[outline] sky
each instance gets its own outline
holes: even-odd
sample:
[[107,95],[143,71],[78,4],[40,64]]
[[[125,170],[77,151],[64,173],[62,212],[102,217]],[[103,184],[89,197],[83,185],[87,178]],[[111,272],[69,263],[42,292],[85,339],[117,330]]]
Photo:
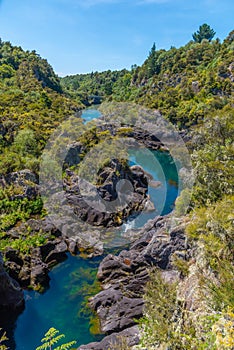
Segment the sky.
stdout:
[[192,39],[192,34],[204,23],[208,24],[217,32],[216,37],[223,40],[234,27],[234,0],[228,0],[84,0],[0,0],[0,37],[5,41],[9,41],[13,44],[21,47],[26,50],[36,50],[42,57],[47,59],[59,76],[95,71],[112,70],[125,68],[130,69],[133,64],[142,65],[155,41],[157,49],[169,49],[172,45],[177,47],[184,45]]

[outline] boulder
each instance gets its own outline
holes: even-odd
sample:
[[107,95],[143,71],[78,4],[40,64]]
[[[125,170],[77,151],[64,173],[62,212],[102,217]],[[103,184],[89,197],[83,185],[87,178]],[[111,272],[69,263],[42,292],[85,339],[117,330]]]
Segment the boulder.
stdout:
[[137,322],[135,320],[142,316],[143,310],[143,298],[130,298],[125,296],[122,292],[111,287],[107,289],[102,291],[97,295],[90,300],[90,305],[97,313],[100,319],[101,323],[101,327],[102,331],[108,334],[115,332],[118,332],[133,325]]
[[68,167],[72,166],[77,165],[79,164],[81,160],[80,155],[82,152],[83,148],[82,144],[76,142],[69,145],[68,148],[67,154],[64,160],[64,166]]
[[104,337],[103,341],[90,343],[86,345],[82,345],[77,349],[80,350],[109,350],[114,348],[116,349],[121,348],[125,345],[131,347],[138,344],[139,342],[139,330],[137,326],[132,326],[120,332],[116,333],[112,333],[112,334],[105,337]]
[[11,184],[16,184],[20,186],[24,186],[28,184],[29,183],[34,184],[38,184],[38,179],[34,173],[27,169],[25,169],[20,171],[9,173],[11,174],[6,175],[6,182],[8,185]]
[[46,257],[45,260],[46,263],[50,265],[54,265],[65,260],[67,257],[66,253],[68,249],[67,250],[67,245],[64,241],[61,241],[54,243],[54,249],[52,249]]

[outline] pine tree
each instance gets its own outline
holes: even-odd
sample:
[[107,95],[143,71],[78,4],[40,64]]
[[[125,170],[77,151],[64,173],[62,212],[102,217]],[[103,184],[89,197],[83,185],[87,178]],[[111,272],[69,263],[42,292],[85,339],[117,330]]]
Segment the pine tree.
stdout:
[[210,41],[212,40],[216,33],[215,32],[208,24],[204,24],[199,27],[199,30],[192,35],[194,41],[198,43],[199,43],[204,39],[206,39]]
[[156,44],[154,43],[149,53],[149,55],[147,59],[147,66],[148,70],[147,75],[148,78],[152,77],[156,72],[156,61],[157,57],[156,56]]

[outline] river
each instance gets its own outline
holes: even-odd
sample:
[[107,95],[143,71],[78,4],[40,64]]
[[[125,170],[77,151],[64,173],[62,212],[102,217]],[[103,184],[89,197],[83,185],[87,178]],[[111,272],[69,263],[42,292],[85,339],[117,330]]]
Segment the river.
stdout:
[[[48,329],[53,326],[58,329],[66,335],[65,341],[76,340],[78,345],[87,343],[101,339],[102,335],[98,334],[97,325],[91,311],[87,306],[87,298],[91,295],[98,291],[99,286],[95,279],[98,266],[103,257],[83,260],[80,256],[71,256],[69,253],[67,260],[54,268],[50,273],[50,287],[43,295],[33,291],[25,291],[26,305],[25,311],[19,316],[14,333],[14,338],[16,345],[16,350],[33,350],[40,345],[40,340]],[[143,150],[138,149],[129,151],[129,164],[139,164],[148,172],[153,176],[154,180],[162,182],[159,188],[149,187],[149,194],[156,208],[154,211],[140,215],[127,221],[120,230],[125,231],[131,227],[138,228],[142,226],[150,219],[156,216],[159,211],[163,214],[167,214],[172,210],[174,202],[178,194],[177,183],[177,173],[175,165],[169,155],[164,152],[156,151],[152,151],[152,155],[157,159],[160,166],[155,166],[155,162],[148,160]],[[100,117],[100,112],[95,109],[87,109],[82,113],[82,117],[86,123],[95,118]],[[92,324],[89,323],[92,318]]]

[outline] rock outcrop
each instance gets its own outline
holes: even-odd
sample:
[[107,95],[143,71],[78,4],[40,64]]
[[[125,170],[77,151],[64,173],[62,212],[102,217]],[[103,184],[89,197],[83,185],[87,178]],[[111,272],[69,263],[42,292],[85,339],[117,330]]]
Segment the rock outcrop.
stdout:
[[31,286],[37,290],[41,290],[48,287],[50,279],[48,275],[50,268],[58,263],[63,261],[66,259],[67,245],[64,240],[60,237],[50,241],[44,244],[39,247],[31,249],[30,254],[23,254],[18,250],[10,248],[6,249],[5,254],[6,260],[5,265],[11,277],[18,281],[18,282],[22,287],[26,287]]
[[[149,278],[149,273],[152,268],[156,267],[164,271],[165,278],[174,280],[179,277],[179,272],[174,269],[173,260],[176,256],[186,260],[189,258],[189,251],[188,246],[184,232],[184,223],[173,225],[170,215],[165,217],[158,217],[148,222],[142,230],[138,231],[139,238],[134,241],[128,250],[123,250],[117,256],[110,254],[106,256],[100,264],[97,276],[102,285],[103,290],[90,299],[90,305],[97,313],[100,319],[101,327],[102,331],[108,334],[116,333],[126,330],[135,325],[137,319],[143,315],[143,309],[144,305],[142,297],[144,292],[144,288]],[[92,347],[81,347],[81,349],[100,349],[98,344],[96,348],[91,344]]]
[[[96,209],[91,206],[80,190],[79,178],[70,171],[67,179],[64,183],[65,189],[65,199],[66,203],[64,203],[76,218],[74,224],[62,218],[52,222],[49,217],[42,219],[31,219],[7,231],[4,237],[10,240],[28,239],[38,237],[42,240],[40,247],[26,247],[29,251],[25,254],[16,249],[6,248],[4,253],[6,258],[6,266],[11,276],[19,282],[22,287],[33,286],[34,289],[39,290],[47,287],[49,282],[48,272],[52,266],[64,260],[68,251],[75,255],[80,250],[88,252],[88,256],[99,255],[103,253],[103,244],[99,230],[93,230],[91,235],[89,230],[81,230],[77,221],[81,220],[81,224],[89,224],[93,226],[117,226],[121,224],[123,219],[128,217],[131,213],[141,209],[147,204],[149,206],[149,200],[147,196],[147,187],[148,183],[147,178],[142,168],[136,166],[131,169],[125,164],[122,164],[118,159],[113,159],[107,166],[100,170],[98,177],[99,184],[93,188],[85,188],[89,199],[98,194],[99,200],[109,207],[116,201],[121,204],[121,201],[128,204],[120,212],[104,210],[100,210],[101,202]],[[29,170],[12,173],[2,180],[7,185],[12,184],[17,184],[25,189],[25,193],[34,188],[36,192],[37,179]],[[131,191],[126,187],[126,183],[131,186]]]
[[102,341],[98,342],[91,343],[87,345],[83,345],[78,348],[78,350],[103,350],[116,349],[116,350],[119,348],[123,349],[123,345],[130,346],[130,347],[135,345],[138,344],[139,340],[139,331],[137,326],[134,326],[120,332],[118,333],[113,333],[110,335],[105,337]]
[[105,227],[118,226],[122,224],[123,220],[133,213],[144,209],[145,203],[147,199],[148,181],[143,169],[139,166],[135,166],[131,168],[126,164],[122,164],[118,159],[112,159],[107,165],[98,172],[97,176],[98,184],[93,186],[88,182],[69,172],[72,175],[68,177],[65,183],[66,197],[67,204],[73,209],[78,218],[85,222],[94,226],[101,226]]
[[18,311],[23,309],[24,307],[24,295],[22,290],[19,285],[15,280],[11,278],[4,268],[3,264],[3,260],[1,254],[0,255],[0,313],[2,309],[14,310]]

